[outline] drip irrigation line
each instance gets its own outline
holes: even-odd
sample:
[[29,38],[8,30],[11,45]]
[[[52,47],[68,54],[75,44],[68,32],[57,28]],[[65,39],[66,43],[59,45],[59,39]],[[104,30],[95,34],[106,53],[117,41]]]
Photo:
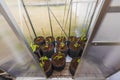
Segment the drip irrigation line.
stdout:
[[48,13],[50,24],[51,34],[53,38],[53,30],[52,25],[50,12],[49,7],[48,1],[46,0],[47,2]]
[[37,36],[34,28],[31,20],[27,10],[23,0],[21,0],[21,2],[25,11],[26,14],[30,24],[35,37],[36,39]]
[[87,35],[92,21],[97,7],[99,0],[97,0],[95,6],[94,10],[89,23],[88,28],[86,33],[86,37]]
[[29,35],[30,35],[31,41],[33,41],[33,40],[29,27],[26,20],[24,15],[23,14],[23,18],[27,27]]
[[72,0],[71,1],[70,5],[71,5],[70,17],[69,28],[69,37],[71,32],[71,27],[72,23],[71,25],[72,19]]
[[67,38],[67,35],[62,26],[59,22],[58,20],[50,8],[48,7],[51,13],[57,22],[64,33]]

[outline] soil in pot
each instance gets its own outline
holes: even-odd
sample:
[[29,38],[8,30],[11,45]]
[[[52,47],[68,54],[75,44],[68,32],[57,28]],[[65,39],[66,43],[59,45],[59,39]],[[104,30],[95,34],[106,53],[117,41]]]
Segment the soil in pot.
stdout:
[[56,53],[52,56],[52,61],[53,69],[57,71],[59,71],[63,70],[66,64],[66,59],[64,54],[60,52]]
[[36,50],[34,52],[34,53],[37,57],[38,59],[42,56],[44,55],[42,53],[40,47],[36,48]]
[[73,77],[75,73],[78,65],[80,61],[80,58],[78,57],[74,58],[73,58],[70,64],[69,69],[69,70],[72,75]]
[[44,56],[40,58],[40,65],[43,69],[47,77],[50,77],[50,74],[51,76],[53,72],[52,65],[51,61],[45,56]]
[[51,58],[54,53],[54,45],[52,44],[47,43],[45,44],[41,47],[41,48],[43,56],[48,56],[46,57]]
[[84,49],[85,44],[87,40],[87,38],[85,37],[78,37],[78,43],[81,44]]
[[41,45],[45,44],[45,40],[44,37],[40,36],[34,39],[34,43],[41,46]]
[[62,42],[66,43],[66,37],[62,36],[60,36],[56,38],[57,45],[61,43]]
[[55,47],[55,38],[51,36],[47,36],[49,37],[46,37],[46,41],[48,41],[48,43],[52,43]]
[[78,43],[71,43],[69,47],[69,53],[68,53],[70,57],[74,58],[75,57],[81,57],[83,49],[81,45]]
[[61,52],[65,54],[66,57],[68,53],[68,48],[66,44],[62,42],[61,43],[57,45],[56,50],[57,52]]
[[76,40],[78,40],[76,36],[69,36],[67,42],[67,46],[71,45],[70,44],[70,43],[74,43],[78,41]]

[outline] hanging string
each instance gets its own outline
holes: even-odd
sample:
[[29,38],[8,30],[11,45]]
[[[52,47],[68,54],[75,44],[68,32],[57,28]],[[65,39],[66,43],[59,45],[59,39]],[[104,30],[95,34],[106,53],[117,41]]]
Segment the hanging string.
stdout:
[[61,29],[64,33],[67,38],[67,35],[62,26],[59,22],[58,20],[50,8],[48,7],[51,13],[59,25]]
[[90,16],[92,12],[92,8],[94,7],[93,3],[93,2],[89,4],[91,4],[90,9],[88,13],[86,24],[86,27],[88,27],[88,24]]
[[69,37],[71,32],[71,27],[72,23],[71,25],[72,19],[72,0],[71,1],[70,5],[71,5],[70,17],[69,28]]
[[86,37],[87,35],[91,24],[96,10],[99,0],[97,0],[95,6],[94,10],[89,23],[88,28],[86,33]]
[[82,26],[82,28],[81,32],[82,32],[80,36],[83,37],[85,37],[86,33],[87,29],[86,31],[86,25],[85,27],[87,16],[89,11],[89,7],[90,3],[88,3],[85,16],[84,19]]
[[30,24],[35,37],[36,39],[37,36],[34,28],[31,20],[28,12],[25,5],[23,0],[21,0],[21,2],[26,14]]
[[41,30],[44,36],[46,36],[44,31],[42,27]]
[[24,15],[23,14],[23,18],[25,22],[26,27],[27,25],[28,32],[30,36],[31,41],[32,43],[33,39],[29,28],[26,20]]
[[53,37],[53,30],[52,25],[50,12],[49,7],[48,1],[46,0],[47,2],[48,13],[50,24],[51,34]]
[[67,15],[64,27],[65,30],[67,24],[70,11],[71,7],[71,2],[73,1],[71,0],[69,4],[68,11],[67,10]]
[[77,27],[77,14],[78,6],[78,2],[76,2],[76,6],[75,15],[75,24]]
[[[67,0],[65,0],[65,5],[64,10],[63,19],[62,26],[64,26],[65,14],[66,12]],[[62,30],[61,32],[61,37],[62,35]]]

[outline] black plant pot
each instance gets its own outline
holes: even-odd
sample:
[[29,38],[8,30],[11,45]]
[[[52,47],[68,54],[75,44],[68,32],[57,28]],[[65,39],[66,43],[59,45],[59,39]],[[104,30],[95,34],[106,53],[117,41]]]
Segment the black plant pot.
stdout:
[[67,42],[67,44],[68,48],[70,44],[73,43],[77,42],[77,40],[78,40],[76,36],[69,36]]
[[58,46],[61,42],[62,42],[66,44],[66,38],[64,36],[60,36],[56,38],[56,42]]
[[54,59],[54,57],[58,55],[60,53],[55,53],[52,57],[52,61],[53,69],[57,71],[62,71],[65,67],[66,63],[65,56],[66,55],[62,54],[63,58],[59,60]]
[[34,39],[34,43],[40,46],[44,44],[45,44],[45,40],[44,37],[40,36]]
[[[44,69],[46,76],[46,77],[50,77],[52,75],[53,71],[52,64],[50,60],[43,60],[44,63],[43,69]],[[40,60],[40,64],[42,61],[42,60]]]
[[57,45],[56,50],[56,52],[60,52],[65,54],[66,57],[67,55],[69,50],[68,46],[64,43],[63,42],[64,46],[61,46],[61,44]]
[[70,43],[69,49],[69,53],[68,53],[70,57],[74,58],[75,57],[81,57],[83,50],[84,49],[80,46],[76,48],[74,46],[75,43],[71,44]]
[[54,46],[52,44],[48,44],[48,48],[45,48],[46,45],[43,45],[41,49],[41,51],[43,55],[44,56],[48,56],[46,57],[51,58],[54,53]]
[[49,77],[52,75],[53,72],[52,63],[49,70],[45,72],[46,76]]
[[46,37],[46,41],[48,41],[48,43],[52,44],[51,43],[55,46],[55,38],[51,36],[47,36],[49,37]]
[[76,61],[81,58],[77,57],[75,58],[73,58],[70,64],[69,69],[69,70],[72,75],[73,77],[75,73],[78,65],[80,63]]

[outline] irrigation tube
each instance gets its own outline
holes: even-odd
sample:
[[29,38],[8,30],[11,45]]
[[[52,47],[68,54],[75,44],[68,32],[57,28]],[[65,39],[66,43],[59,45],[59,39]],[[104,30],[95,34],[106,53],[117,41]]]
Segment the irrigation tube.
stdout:
[[31,20],[27,10],[26,8],[23,0],[21,0],[21,2],[25,11],[30,24],[35,37],[36,39],[37,36],[34,28]]

